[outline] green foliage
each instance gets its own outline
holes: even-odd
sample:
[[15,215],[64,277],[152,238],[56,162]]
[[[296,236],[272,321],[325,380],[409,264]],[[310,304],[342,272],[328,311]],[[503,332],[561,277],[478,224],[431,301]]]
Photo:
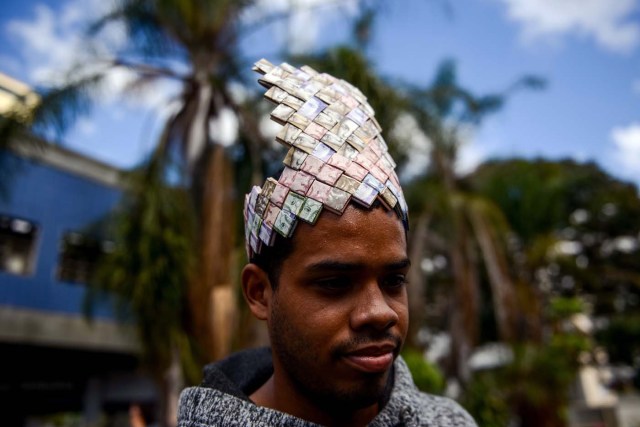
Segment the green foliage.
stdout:
[[566,425],[566,416],[568,407],[569,389],[575,379],[578,368],[577,358],[580,352],[589,350],[590,344],[586,338],[575,334],[555,334],[548,344],[520,343],[512,346],[513,360],[506,366],[493,370],[476,373],[466,389],[462,400],[463,404],[481,426],[507,426],[509,419],[519,419],[522,427],[546,427]]
[[[118,0],[107,14],[89,26],[89,36],[97,37],[112,24],[124,29],[127,45],[107,60],[98,60],[106,66],[99,71],[104,75],[116,68],[127,68],[135,78],[129,89],[147,89],[164,80],[176,81],[182,88],[177,100],[178,111],[167,119],[152,160],[130,176],[125,200],[114,217],[116,250],[105,259],[90,298],[102,292],[114,293],[120,315],[134,317],[139,333],[146,363],[159,377],[177,354],[180,358],[190,383],[198,376],[199,364],[214,357],[213,338],[217,328],[232,327],[226,324],[213,326],[211,320],[210,287],[221,284],[231,286],[231,281],[219,277],[235,267],[229,259],[215,259],[216,269],[203,268],[205,249],[213,247],[234,250],[235,235],[208,226],[220,211],[226,224],[233,224],[225,209],[239,192],[234,189],[233,169],[225,156],[213,168],[213,139],[208,130],[208,124],[221,110],[229,108],[240,116],[242,133],[255,169],[260,176],[260,137],[255,120],[243,116],[244,110],[229,93],[230,82],[242,81],[241,69],[246,72],[250,67],[239,67],[238,46],[241,28],[238,16],[254,1],[208,0],[177,1],[173,0]],[[77,103],[65,104],[71,112],[76,111]],[[229,171],[223,178],[210,172]],[[167,177],[180,186],[167,186]],[[227,350],[219,349],[221,356]]]
[[37,134],[46,137],[50,140],[60,138],[78,119],[91,111],[92,99],[100,94],[100,87],[105,75],[93,74],[87,76],[77,77],[76,73],[81,74],[80,70],[73,70],[68,73],[65,85],[48,89],[42,94],[42,99],[33,112],[32,130]]
[[[480,125],[485,118],[501,109],[514,90],[523,87],[538,88],[540,80],[528,78],[518,80],[506,90],[487,94],[476,94],[460,83],[455,62],[449,59],[440,64],[431,82],[424,86],[406,85],[407,112],[415,118],[420,131],[429,139],[430,165],[405,187],[414,217],[429,219],[428,230],[418,239],[411,235],[410,242],[428,239],[423,248],[414,245],[412,249],[445,258],[447,262],[446,268],[442,268],[442,277],[433,275],[429,279],[430,287],[439,288],[442,295],[450,301],[454,313],[439,313],[448,317],[449,329],[452,337],[455,365],[452,373],[464,382],[468,380],[468,370],[464,364],[481,337],[480,327],[494,322],[480,322],[481,314],[487,303],[492,303],[492,314],[500,339],[515,340],[518,310],[514,282],[506,255],[509,226],[497,205],[468,186],[455,168],[465,132]],[[482,291],[492,295],[483,298]]]
[[495,112],[501,108],[505,100],[500,94],[492,94],[481,96],[476,96],[459,85],[456,61],[449,59],[441,62],[429,87],[422,89],[416,88],[413,92],[416,109],[425,112],[434,119],[434,124],[446,124],[438,119],[450,119],[452,123],[458,124],[467,123],[479,123],[485,115]]
[[[260,134],[256,115],[238,103],[230,90],[231,84],[243,81],[250,68],[238,54],[240,39],[250,30],[239,17],[246,9],[255,5],[254,0],[117,0],[106,15],[88,25],[85,51],[96,55],[80,64],[71,66],[63,85],[47,90],[27,123],[12,122],[11,133],[37,131],[45,137],[59,136],[82,114],[86,113],[99,98],[101,84],[112,71],[126,68],[133,77],[126,92],[135,93],[133,89],[153,89],[153,85],[171,80],[182,86],[177,101],[178,111],[167,119],[162,136],[151,162],[132,174],[127,185],[125,200],[113,219],[115,250],[106,257],[88,296],[87,307],[102,293],[114,294],[119,316],[135,319],[147,363],[159,375],[168,364],[176,348],[187,365],[195,353],[185,330],[195,336],[208,359],[215,357],[214,331],[231,325],[212,325],[209,300],[211,287],[219,285],[234,286],[227,273],[235,268],[233,259],[216,259],[216,268],[203,268],[207,251],[227,254],[236,248],[235,235],[211,226],[214,218],[222,217],[222,223],[231,225],[236,222],[228,216],[229,207],[246,191],[238,186],[228,151],[216,165],[212,153],[224,151],[212,149],[215,137],[209,133],[209,122],[223,110],[231,109],[239,116],[241,137],[242,150],[235,150],[236,157],[246,156],[250,159],[252,172],[251,183],[256,185],[262,178],[262,160],[268,156],[269,146]],[[91,42],[112,25],[123,31],[127,41],[120,50],[102,57],[104,50],[91,50]],[[166,186],[168,175],[186,188]]]
[[36,418],[44,425],[55,427],[81,427],[86,425],[85,421],[81,413],[67,412],[62,413],[58,413],[39,417]]
[[508,368],[508,372],[511,376],[522,380],[524,385],[527,381],[531,381],[532,387],[523,387],[529,394],[532,402],[540,402],[549,397],[544,394],[555,394],[558,399],[566,399],[568,395],[568,388],[574,379],[578,369],[578,357],[581,352],[588,351],[591,347],[588,338],[576,334],[555,334],[549,343],[541,345],[524,344],[515,346],[515,363]]
[[513,228],[525,242],[529,242],[541,234],[555,229],[566,221],[570,213],[567,204],[567,192],[562,184],[563,164],[534,163],[524,160],[512,160],[504,162],[495,161],[482,164],[472,177],[472,185],[476,190],[495,201],[503,210]]
[[444,377],[437,367],[426,360],[420,352],[414,349],[405,348],[402,353],[403,358],[407,364],[413,376],[414,382],[419,389],[427,393],[440,394],[444,391],[445,383]]
[[630,365],[636,364],[640,354],[640,314],[623,316],[619,315],[612,318],[608,326],[602,330],[597,332],[596,339],[598,343],[604,345],[607,349],[610,360],[614,363],[622,363]]
[[579,367],[578,359],[581,353],[590,351],[592,347],[590,338],[580,333],[558,327],[562,321],[569,319],[573,315],[584,311],[583,301],[577,298],[552,298],[546,313],[547,322],[551,326],[550,335],[545,343],[525,342],[514,343],[511,347],[513,356],[511,362],[501,368],[476,373],[465,391],[463,403],[481,426],[496,426],[507,425],[510,419],[518,419],[522,427],[557,427],[566,425],[569,401],[569,390],[575,380]]
[[[614,243],[620,236],[637,236],[640,228],[634,219],[640,215],[640,199],[634,186],[615,179],[592,163],[582,164],[572,161],[557,161],[513,159],[487,162],[465,181],[472,190],[490,199],[500,207],[512,227],[514,240],[512,257],[521,277],[532,284],[544,285],[536,289],[544,299],[543,327],[547,337],[542,344],[524,343],[514,346],[514,362],[498,372],[491,373],[499,388],[505,391],[510,409],[523,425],[540,426],[566,426],[567,400],[568,390],[575,378],[579,366],[578,358],[581,353],[590,351],[593,344],[591,338],[571,330],[568,321],[575,314],[588,312],[605,317],[616,313],[606,329],[596,334],[597,341],[606,346],[612,358],[631,363],[636,346],[628,344],[640,341],[634,308],[639,295],[637,253],[616,250]],[[487,401],[488,408],[475,409],[476,414],[492,414],[491,403]],[[573,252],[564,252],[558,249],[562,243],[571,245]]]
[[466,389],[461,403],[468,411],[472,416],[478,425],[484,427],[504,427],[508,424],[511,414],[511,409],[508,401],[509,391],[505,386],[504,382],[499,374],[493,371],[479,372],[475,374]]
[[515,411],[521,419],[528,418],[525,425],[529,426],[558,425],[565,425],[568,405],[569,389],[575,378],[578,368],[577,357],[580,351],[586,348],[588,344],[584,338],[573,336],[555,336],[551,343],[547,345],[516,345],[514,363],[508,366],[504,374],[507,381],[511,384],[510,399]]
[[[568,406],[569,390],[575,380],[579,367],[578,359],[580,354],[591,350],[592,345],[589,337],[577,332],[553,327],[554,331],[545,343],[519,343],[513,346],[514,357],[512,363],[506,366],[502,373],[509,395],[510,404],[519,418],[530,418],[526,425],[534,426],[541,425],[556,426],[565,425]],[[553,298],[547,311],[547,324],[556,325],[576,314],[584,311],[583,302],[577,298]]]
[[193,353],[189,339],[185,334],[185,322],[188,317],[186,300],[194,266],[195,223],[189,195],[185,189],[169,187],[165,184],[159,160],[155,157],[148,166],[134,172],[130,175],[124,200],[114,219],[114,228],[115,249],[103,259],[87,296],[86,307],[90,315],[95,299],[105,292],[114,296],[117,313],[125,320],[133,315],[143,349],[143,356],[155,373],[161,375],[171,363],[172,351],[179,349],[187,362]]
[[[470,179],[473,189],[495,201],[503,210],[513,228],[526,243],[539,235],[577,224],[571,222],[571,214],[578,209],[585,209],[589,217],[579,226],[586,229],[607,231],[611,234],[627,232],[637,227],[637,223],[631,220],[635,215],[640,215],[640,204],[638,200],[638,191],[633,185],[617,180],[603,171],[594,163],[578,163],[572,160],[561,161],[512,159],[489,161],[480,166]],[[617,208],[616,218],[603,216],[601,209],[608,203],[613,203]]]
[[[570,160],[558,161],[514,159],[486,162],[467,180],[473,189],[491,199],[502,209],[520,242],[522,262],[531,274],[536,271],[545,273],[552,292],[569,297],[589,295],[593,314],[608,316],[621,312],[634,313],[640,304],[640,270],[637,263],[638,249],[620,250],[617,245],[620,239],[634,239],[640,232],[640,225],[636,219],[640,216],[640,198],[635,185],[618,180],[606,173],[593,163],[580,163]],[[558,244],[567,241],[576,248],[574,253],[562,253],[557,250]]]
[[583,313],[585,309],[583,301],[577,297],[555,297],[550,299],[549,303],[548,312],[549,317],[553,320],[561,320],[570,318],[573,314]]
[[194,57],[187,59],[189,55],[197,52],[217,52],[222,55],[235,52],[239,25],[237,19],[242,10],[254,3],[252,0],[193,0],[187,1],[165,0],[152,1],[144,0],[118,0],[108,14],[90,25],[89,32],[92,36],[99,36],[99,32],[106,26],[115,22],[123,24],[129,44],[127,52],[120,52],[120,56],[133,53],[135,56],[162,62],[172,59],[182,61],[195,61]]

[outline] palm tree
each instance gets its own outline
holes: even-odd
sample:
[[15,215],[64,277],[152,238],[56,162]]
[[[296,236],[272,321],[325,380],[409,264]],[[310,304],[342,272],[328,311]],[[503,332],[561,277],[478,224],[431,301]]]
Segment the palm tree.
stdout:
[[[99,34],[106,26],[118,23],[124,26],[129,42],[126,49],[120,52],[96,72],[72,81],[67,89],[81,93],[93,83],[101,81],[109,70],[115,67],[127,69],[137,77],[132,88],[150,87],[162,80],[176,80],[181,88],[177,111],[166,121],[161,138],[150,159],[131,180],[116,234],[118,249],[106,259],[99,287],[113,293],[133,311],[146,358],[164,392],[164,421],[169,425],[175,423],[177,395],[182,386],[182,372],[186,372],[193,383],[199,364],[223,357],[230,351],[235,311],[233,276],[236,249],[235,208],[237,197],[233,160],[225,147],[215,142],[216,136],[209,132],[211,121],[226,110],[232,110],[242,123],[243,135],[241,139],[252,163],[252,181],[257,182],[262,176],[260,149],[263,143],[253,114],[248,114],[246,107],[235,100],[229,89],[230,82],[242,81],[241,66],[238,59],[239,15],[254,2],[248,1],[123,0],[109,13],[91,27],[91,34]],[[85,71],[81,68],[73,74],[84,76]],[[194,228],[188,218],[193,218]]]
[[190,195],[185,188],[165,186],[163,175],[166,161],[157,150],[148,164],[125,175],[126,193],[119,209],[109,221],[112,228],[110,236],[115,242],[114,248],[102,260],[88,290],[85,309],[91,317],[92,303],[104,295],[115,296],[116,314],[125,321],[134,316],[142,349],[141,358],[144,366],[156,380],[160,388],[161,408],[163,424],[171,425],[175,419],[177,396],[184,383],[182,373],[186,373],[188,382],[193,382],[200,370],[197,344],[189,333],[188,289],[185,285],[185,280],[192,280],[197,263],[193,250],[196,240],[196,220]]
[[[543,82],[531,76],[521,79],[503,93],[477,96],[461,86],[457,80],[455,65],[452,61],[445,61],[438,70],[432,83],[427,88],[413,87],[408,90],[411,100],[410,109],[422,131],[430,139],[430,169],[410,185],[408,191],[412,206],[414,228],[411,249],[414,259],[421,259],[432,234],[438,234],[444,243],[450,264],[453,286],[453,294],[449,326],[452,341],[453,357],[448,370],[450,374],[466,383],[470,376],[467,361],[478,340],[480,301],[480,262],[485,266],[490,287],[496,324],[501,339],[508,341],[515,339],[516,293],[505,251],[504,236],[508,227],[503,215],[496,205],[464,188],[455,168],[463,138],[461,134],[471,126],[477,126],[485,116],[498,110],[511,92],[521,87],[540,87]],[[416,261],[416,267],[412,272],[413,280],[425,281]],[[423,304],[422,295],[415,295],[421,301],[415,304]]]
[[[536,281],[535,272],[542,273],[548,290],[566,296],[590,296],[592,314],[600,317],[630,313],[635,309],[632,302],[640,289],[640,276],[635,259],[637,248],[633,245],[616,249],[618,242],[631,241],[628,236],[635,236],[640,231],[637,222],[629,219],[640,215],[640,201],[637,188],[632,184],[617,180],[592,163],[581,164],[570,160],[559,161],[513,159],[487,162],[473,174],[472,182],[475,190],[500,205],[521,242],[522,259],[526,263],[531,282]],[[573,250],[562,249],[568,245],[573,245]],[[571,285],[567,286],[567,279],[571,277]]]
[[[239,196],[247,191],[238,188],[238,182],[259,184],[263,177],[262,159],[270,148],[259,132],[256,115],[251,104],[237,101],[230,90],[230,83],[243,82],[250,65],[239,58],[239,40],[259,22],[244,26],[241,15],[256,5],[254,0],[118,0],[110,12],[91,25],[88,35],[98,37],[107,26],[118,25],[125,29],[127,44],[111,57],[71,66],[63,85],[44,92],[40,103],[31,111],[28,121],[10,120],[2,121],[0,131],[15,135],[20,132],[61,135],[78,116],[86,112],[100,95],[102,85],[114,69],[127,70],[134,78],[129,91],[155,89],[157,84],[170,79],[182,88],[176,100],[177,109],[166,121],[159,143],[148,160],[129,177],[122,212],[116,216],[116,249],[104,263],[113,274],[102,275],[103,280],[95,289],[110,291],[130,308],[129,314],[135,317],[143,347],[159,380],[164,381],[166,372],[171,374],[167,391],[176,390],[176,366],[200,355],[199,364],[222,357],[230,351],[236,315],[234,274],[241,249],[236,240]],[[224,147],[210,131],[211,121],[230,110],[240,122],[236,149]],[[165,330],[168,340],[166,352],[159,348],[158,333]],[[238,152],[243,153],[241,176],[236,176]],[[154,300],[162,309],[163,321],[158,325],[158,310],[152,310]],[[175,420],[169,409],[166,419],[169,425]]]

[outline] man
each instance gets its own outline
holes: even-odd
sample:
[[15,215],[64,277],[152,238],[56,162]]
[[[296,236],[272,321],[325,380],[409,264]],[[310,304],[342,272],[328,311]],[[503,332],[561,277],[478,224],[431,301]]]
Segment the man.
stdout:
[[407,207],[380,129],[362,92],[345,82],[307,67],[297,69],[285,63],[277,67],[262,59],[255,68],[264,75],[259,81],[269,89],[265,96],[278,104],[271,117],[284,126],[276,139],[289,147],[280,179],[268,178],[262,188],[255,187],[245,201],[245,233],[249,261],[242,273],[243,294],[254,316],[267,322],[272,348],[246,351],[206,367],[203,385],[182,392],[178,424],[183,427],[226,426],[476,426],[467,413],[454,402],[417,391],[406,365],[398,355],[409,326],[406,278],[410,264],[407,254]]

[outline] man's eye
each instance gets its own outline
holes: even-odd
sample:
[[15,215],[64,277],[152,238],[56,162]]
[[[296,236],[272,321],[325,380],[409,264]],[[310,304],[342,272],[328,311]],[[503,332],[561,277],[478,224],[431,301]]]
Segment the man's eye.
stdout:
[[382,282],[382,286],[389,288],[395,289],[403,287],[408,284],[407,277],[403,274],[397,274],[384,278]]
[[349,278],[345,277],[331,277],[333,278],[320,279],[315,282],[316,286],[324,290],[331,291],[335,291],[346,290],[350,286],[350,282]]

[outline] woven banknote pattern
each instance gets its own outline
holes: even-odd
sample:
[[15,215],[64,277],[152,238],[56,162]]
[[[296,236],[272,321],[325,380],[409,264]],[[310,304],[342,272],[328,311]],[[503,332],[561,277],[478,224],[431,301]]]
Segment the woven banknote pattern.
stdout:
[[245,199],[244,220],[248,256],[259,253],[264,245],[271,246],[277,233],[290,238],[299,220],[313,225],[324,208],[341,215],[351,201],[369,208],[377,198],[390,209],[394,210],[406,224],[407,218],[407,207],[395,169],[395,163],[390,155],[373,110],[360,90],[345,81],[305,66],[297,68],[285,63],[276,66],[263,59],[255,63],[254,70],[260,73],[259,83],[267,88],[265,97],[277,105],[271,114],[271,119],[282,125],[276,139],[289,148],[284,160],[284,168],[278,180],[269,177],[262,187],[255,186]]

